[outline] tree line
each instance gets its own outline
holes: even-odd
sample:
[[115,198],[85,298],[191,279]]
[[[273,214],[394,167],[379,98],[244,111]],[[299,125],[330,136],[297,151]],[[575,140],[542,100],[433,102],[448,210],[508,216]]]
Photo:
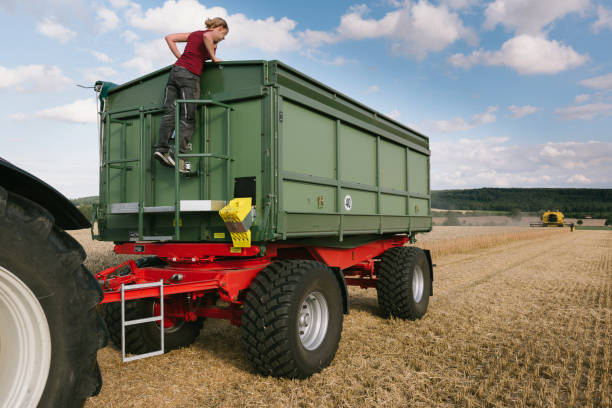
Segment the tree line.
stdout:
[[582,218],[589,216],[596,218],[612,218],[612,189],[584,189],[562,188],[482,188],[478,189],[456,190],[444,190],[432,191],[432,208],[457,210],[511,211],[517,209],[524,212],[540,212],[544,210],[558,210],[563,212],[566,217]]

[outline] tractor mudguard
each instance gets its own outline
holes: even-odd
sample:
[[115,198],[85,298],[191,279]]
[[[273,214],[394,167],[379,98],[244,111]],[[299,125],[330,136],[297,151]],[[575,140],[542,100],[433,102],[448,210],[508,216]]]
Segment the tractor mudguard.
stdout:
[[72,202],[51,186],[29,173],[0,158],[0,185],[10,192],[17,194],[30,200],[38,204],[51,213],[55,220],[56,225],[65,230],[81,229],[91,227],[90,223]]

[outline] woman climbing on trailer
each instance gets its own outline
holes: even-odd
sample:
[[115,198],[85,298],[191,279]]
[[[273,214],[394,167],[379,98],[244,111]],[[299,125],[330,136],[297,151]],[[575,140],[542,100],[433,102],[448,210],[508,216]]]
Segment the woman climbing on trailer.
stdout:
[[[224,19],[218,17],[205,20],[206,29],[187,33],[168,34],[165,38],[171,51],[178,59],[171,70],[165,90],[164,101],[164,113],[160,127],[158,143],[155,147],[154,158],[167,167],[175,167],[175,160],[169,152],[169,140],[175,127],[175,100],[180,99],[189,100],[198,99],[200,95],[200,78],[204,61],[209,60],[216,62],[222,61],[216,57],[217,44],[225,38],[229,31],[227,23]],[[192,103],[183,103],[181,107],[180,124],[180,153],[187,153],[190,140],[194,130],[196,105]],[[179,159],[179,172],[188,173],[187,162],[183,159]],[[177,42],[187,42],[185,49],[182,56],[177,47]]]

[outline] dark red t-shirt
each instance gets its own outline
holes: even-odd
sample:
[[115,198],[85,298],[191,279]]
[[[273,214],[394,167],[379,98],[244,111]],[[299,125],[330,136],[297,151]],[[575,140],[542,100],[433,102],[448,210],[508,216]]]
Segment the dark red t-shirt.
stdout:
[[[187,39],[187,43],[183,53],[174,65],[185,67],[184,68],[197,75],[201,75],[203,65],[206,60],[212,59],[205,47],[203,39],[203,34],[206,32],[212,30],[201,30],[190,33]],[[216,53],[216,46],[215,51]]]

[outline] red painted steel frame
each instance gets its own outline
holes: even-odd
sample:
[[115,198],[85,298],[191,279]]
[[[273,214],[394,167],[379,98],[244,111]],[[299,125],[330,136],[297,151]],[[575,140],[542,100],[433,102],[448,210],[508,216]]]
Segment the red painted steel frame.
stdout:
[[[228,244],[210,243],[126,243],[114,246],[117,254],[154,255],[167,262],[167,266],[159,267],[137,267],[135,261],[130,260],[118,266],[107,269],[95,275],[104,290],[103,304],[120,301],[120,288],[122,284],[128,285],[164,280],[165,302],[170,302],[169,310],[177,310],[172,315],[177,318],[181,316],[187,320],[194,320],[195,316],[223,318],[228,319],[234,324],[239,324],[241,312],[238,307],[242,303],[241,292],[249,287],[250,283],[260,271],[272,262],[285,256],[283,249],[298,250],[299,256],[310,257],[332,267],[338,268],[344,273],[347,285],[356,285],[363,288],[376,287],[377,280],[375,276],[374,259],[391,247],[402,246],[409,240],[409,236],[394,236],[352,248],[305,247],[294,244],[276,243],[267,243],[264,256],[258,256],[262,252],[259,246],[237,249]],[[230,308],[200,307],[196,310],[185,311],[182,298],[200,299],[207,293],[218,293],[219,297],[230,304]],[[125,291],[125,299],[130,300],[151,297],[157,297],[159,292],[157,288]],[[178,298],[174,295],[180,294],[184,295]]]
[[[146,267],[138,268],[132,259],[118,266],[107,269],[95,275],[104,290],[104,297],[101,303],[107,303],[120,301],[120,290],[121,284],[139,284],[164,280],[164,294],[168,296],[176,294],[218,290],[222,299],[232,303],[238,301],[239,291],[247,288],[258,272],[270,263],[270,259],[266,257],[232,260],[219,260],[211,259],[206,262],[200,261],[196,263],[169,263],[167,267]],[[155,297],[159,292],[156,287],[143,289],[131,290],[125,293],[125,299],[130,300],[148,297]]]

